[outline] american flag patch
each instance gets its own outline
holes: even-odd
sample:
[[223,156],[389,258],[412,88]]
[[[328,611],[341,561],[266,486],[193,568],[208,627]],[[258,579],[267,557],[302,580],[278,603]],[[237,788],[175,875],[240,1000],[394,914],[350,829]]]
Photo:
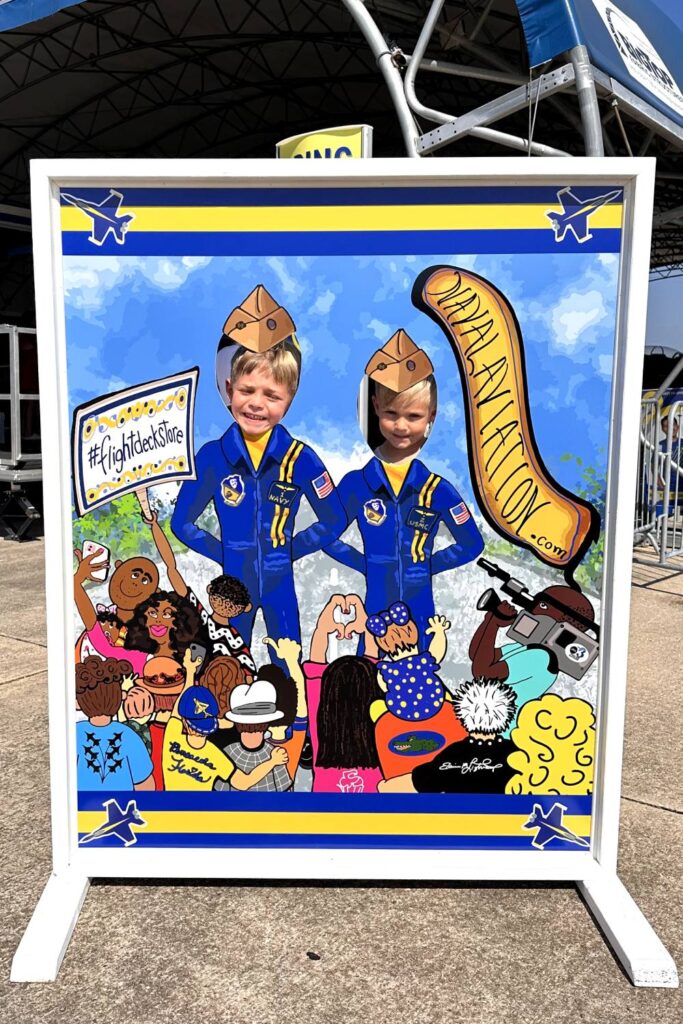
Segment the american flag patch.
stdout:
[[333,490],[334,486],[327,471],[311,481],[318,498],[322,499],[328,496]]
[[463,501],[449,510],[456,524],[461,525],[470,519],[470,514],[464,502]]

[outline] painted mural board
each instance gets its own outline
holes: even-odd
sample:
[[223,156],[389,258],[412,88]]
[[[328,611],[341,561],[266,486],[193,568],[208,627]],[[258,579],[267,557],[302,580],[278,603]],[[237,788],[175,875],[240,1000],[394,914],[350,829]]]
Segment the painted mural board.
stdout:
[[[34,199],[50,243],[37,271],[40,305],[53,310],[54,334],[45,316],[42,372],[59,374],[60,391],[42,397],[56,456],[46,486],[55,518],[47,520],[48,571],[62,602],[50,636],[54,815],[58,862],[84,876],[591,879],[600,866],[614,870],[626,654],[615,639],[627,622],[627,550],[618,562],[619,530],[627,537],[635,473],[610,435],[636,406],[643,322],[633,296],[646,286],[646,260],[637,261],[633,231],[647,235],[652,171],[648,161],[584,161],[531,163],[501,159],[470,163],[390,161],[299,169],[289,161],[166,163],[161,181],[153,163],[53,164],[34,167]],[[78,465],[100,465],[87,452],[131,419],[151,429],[161,407],[181,417],[169,427],[174,464],[145,475],[146,454],[132,450],[128,476],[106,496],[112,477],[85,489]]]

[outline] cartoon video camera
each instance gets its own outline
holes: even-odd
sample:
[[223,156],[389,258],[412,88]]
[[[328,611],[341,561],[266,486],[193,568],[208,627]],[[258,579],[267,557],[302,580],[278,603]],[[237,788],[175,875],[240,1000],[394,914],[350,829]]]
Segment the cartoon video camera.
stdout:
[[[539,647],[552,654],[559,670],[577,680],[581,680],[599,655],[599,626],[580,611],[545,591],[533,596],[522,582],[513,578],[496,564],[482,558],[476,562],[488,575],[501,581],[501,589],[521,610],[506,632],[510,640],[528,646]],[[493,589],[487,589],[476,604],[479,610],[496,613],[501,603],[498,593]],[[560,621],[555,617],[538,610],[541,602],[572,621]]]

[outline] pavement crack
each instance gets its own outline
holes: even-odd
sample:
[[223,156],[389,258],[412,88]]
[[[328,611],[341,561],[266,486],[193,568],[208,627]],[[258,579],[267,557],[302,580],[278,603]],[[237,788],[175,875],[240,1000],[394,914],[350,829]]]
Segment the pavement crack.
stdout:
[[31,645],[41,647],[39,648],[47,649],[47,643],[27,639],[23,637],[18,637],[11,634],[7,634],[0,632],[0,637]]
[[21,679],[27,679],[37,675],[42,675],[46,673],[46,668],[42,668],[28,673],[22,673],[17,676],[7,679],[0,680],[0,687],[17,681]]
[[625,801],[632,802],[643,806],[647,806],[656,809],[667,811],[679,815],[683,814],[683,810],[653,803],[635,798],[624,796],[621,798]]

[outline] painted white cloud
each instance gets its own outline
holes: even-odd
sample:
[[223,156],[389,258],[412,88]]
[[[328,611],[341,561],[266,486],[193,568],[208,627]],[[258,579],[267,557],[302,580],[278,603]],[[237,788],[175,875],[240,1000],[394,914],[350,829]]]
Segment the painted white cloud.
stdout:
[[269,257],[265,262],[268,267],[274,272],[282,289],[285,296],[290,299],[297,297],[304,291],[302,284],[293,277],[288,271],[284,261],[278,257]]
[[112,293],[134,277],[141,277],[162,291],[172,291],[182,286],[190,275],[197,269],[207,266],[211,261],[211,257],[144,257],[116,256],[78,257],[66,256],[64,260],[64,289],[67,306],[80,312],[87,319],[96,321],[98,311],[105,306]]
[[602,293],[593,289],[586,292],[573,292],[564,296],[554,308],[552,312],[551,323],[555,344],[564,351],[571,351],[576,347],[588,328],[596,326],[604,320],[608,314]]
[[377,339],[383,343],[389,338],[390,333],[390,329],[389,325],[375,318],[374,318],[367,323],[367,329],[372,332]]
[[329,313],[336,299],[335,293],[332,290],[328,289],[326,291],[319,295],[313,304],[308,310],[309,314],[325,315]]

